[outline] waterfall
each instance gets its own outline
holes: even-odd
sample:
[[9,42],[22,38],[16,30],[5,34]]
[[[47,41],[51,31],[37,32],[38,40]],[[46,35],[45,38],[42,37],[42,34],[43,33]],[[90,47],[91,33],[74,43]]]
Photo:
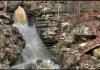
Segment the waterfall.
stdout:
[[33,59],[31,60],[38,59],[50,59],[50,55],[45,47],[45,46],[42,42],[37,32],[35,25],[30,27],[31,26],[26,25],[28,24],[22,25],[18,23],[12,25],[16,27],[17,27],[22,34],[26,42],[26,46],[23,50],[21,56],[21,60],[19,61],[27,62],[25,61],[29,61],[29,59]]
[[[44,64],[45,64],[46,67],[49,67],[55,69],[57,67],[58,69],[59,66],[58,65],[54,65],[53,61],[52,63],[50,59],[53,58],[49,52],[47,50],[40,37],[39,36],[38,31],[37,33],[36,26],[35,25],[31,26],[28,25],[27,18],[26,14],[23,8],[19,6],[18,9],[15,10],[15,13],[14,18],[15,22],[14,22],[13,26],[19,29],[19,32],[23,35],[23,39],[24,38],[26,42],[26,46],[25,47],[22,51],[21,55],[18,60],[15,64],[16,65],[12,65],[12,68],[17,69],[25,69],[27,68],[23,68],[27,66],[27,64],[32,64],[30,63],[35,64],[36,64],[37,60],[42,59]],[[31,67],[34,68],[34,65]],[[31,23],[33,23],[32,21]]]

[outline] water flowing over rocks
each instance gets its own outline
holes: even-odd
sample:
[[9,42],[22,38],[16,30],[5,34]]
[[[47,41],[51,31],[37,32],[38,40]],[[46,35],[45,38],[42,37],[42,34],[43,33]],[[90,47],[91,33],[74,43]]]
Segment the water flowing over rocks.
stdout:
[[[91,7],[91,5],[90,1],[82,1],[82,3],[80,5],[80,18],[75,20],[73,23],[73,17],[76,16],[75,14],[73,11],[77,6],[77,10],[74,11],[77,12],[78,10],[78,5],[76,0],[76,2],[70,1],[28,1],[19,1],[9,1],[6,5],[6,1],[1,1],[0,4],[0,69],[9,69],[11,63],[11,68],[14,69],[39,69],[43,68],[43,69],[47,68],[63,69],[72,69],[76,70],[80,69],[92,70],[96,69],[99,70],[100,68],[100,24],[100,12],[97,11],[100,9],[100,4],[99,2],[95,3],[96,5],[93,6],[93,3]],[[15,63],[20,55],[23,48],[24,50],[25,45],[25,41],[24,41],[22,36],[19,32],[15,27],[11,26],[13,23],[12,15],[17,7],[20,5],[25,9],[27,16],[28,14],[29,23],[33,25],[35,24],[39,35],[44,43],[45,43],[47,49],[56,56],[59,60],[59,65],[49,60],[41,60],[43,59],[38,60],[35,62],[30,61],[25,63],[19,64],[18,65],[12,64],[14,60]],[[79,24],[76,24],[76,26],[73,26],[74,22],[78,20],[80,20]],[[93,12],[91,13],[95,12],[96,13],[92,14],[89,12],[88,12],[92,7]],[[8,13],[10,13],[10,15],[4,13],[4,11]],[[74,5],[77,4],[76,6]],[[60,66],[61,64],[61,68]]]

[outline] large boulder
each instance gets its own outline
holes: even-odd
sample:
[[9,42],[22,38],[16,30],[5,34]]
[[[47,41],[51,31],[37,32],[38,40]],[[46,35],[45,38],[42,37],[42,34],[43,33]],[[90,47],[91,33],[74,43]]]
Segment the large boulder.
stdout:
[[22,36],[22,35],[17,28],[14,27],[10,25],[0,25],[0,64],[10,64],[16,61],[17,59],[20,55],[22,50],[25,46],[25,41]]

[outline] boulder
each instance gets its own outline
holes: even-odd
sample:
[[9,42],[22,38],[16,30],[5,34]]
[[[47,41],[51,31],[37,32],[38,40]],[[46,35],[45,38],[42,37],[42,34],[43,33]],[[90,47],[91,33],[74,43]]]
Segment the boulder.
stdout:
[[24,48],[26,43],[25,42],[25,41],[22,36],[22,35],[17,28],[14,27],[10,25],[0,25],[0,63],[3,64],[10,64],[16,61],[18,57],[19,57],[21,53],[23,48]]

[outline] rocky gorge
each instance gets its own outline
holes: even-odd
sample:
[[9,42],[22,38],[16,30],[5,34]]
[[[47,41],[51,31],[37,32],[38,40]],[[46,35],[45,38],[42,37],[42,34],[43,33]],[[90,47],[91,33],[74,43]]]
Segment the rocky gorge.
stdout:
[[[15,22],[13,22],[13,16],[14,12],[18,5],[22,5],[25,10],[29,20],[30,26],[35,24],[36,26],[36,28],[41,39],[46,46],[47,50],[51,52],[58,60],[59,61],[51,60],[53,61],[58,64],[59,64],[60,68],[58,69],[75,69],[73,70],[82,69],[100,69],[100,48],[99,28],[100,24],[99,21],[99,17],[95,13],[89,14],[94,16],[91,16],[90,17],[88,13],[83,13],[81,18],[80,21],[82,21],[78,24],[76,25],[72,24],[75,22],[72,22],[74,18],[73,17],[74,14],[68,13],[73,9],[70,9],[68,7],[71,3],[72,2],[56,2],[56,3],[52,1],[47,2],[43,1],[23,1],[25,2],[17,1],[8,1],[6,5],[5,1],[0,4],[0,27],[0,68],[0,69],[4,68],[5,69],[11,68],[21,55],[23,49],[25,48],[26,42],[23,37],[23,36],[19,31],[19,30],[11,25]],[[26,69],[32,69],[39,68],[41,69],[43,65],[46,67],[46,63],[41,60],[38,60],[39,64],[34,64],[31,62],[25,64],[24,67]],[[83,3],[81,8],[82,10],[83,11],[85,9],[86,10],[84,4],[86,4],[87,3]],[[55,65],[52,61],[50,64]],[[68,6],[67,7],[66,4],[67,3]],[[68,9],[69,9],[68,11],[65,10]],[[32,23],[30,22],[34,22],[34,24]],[[58,5],[59,7],[59,8],[57,7]],[[51,65],[47,65],[49,66]],[[90,3],[89,4],[90,6]],[[88,7],[89,9],[89,6]],[[23,64],[22,65],[23,67]]]

